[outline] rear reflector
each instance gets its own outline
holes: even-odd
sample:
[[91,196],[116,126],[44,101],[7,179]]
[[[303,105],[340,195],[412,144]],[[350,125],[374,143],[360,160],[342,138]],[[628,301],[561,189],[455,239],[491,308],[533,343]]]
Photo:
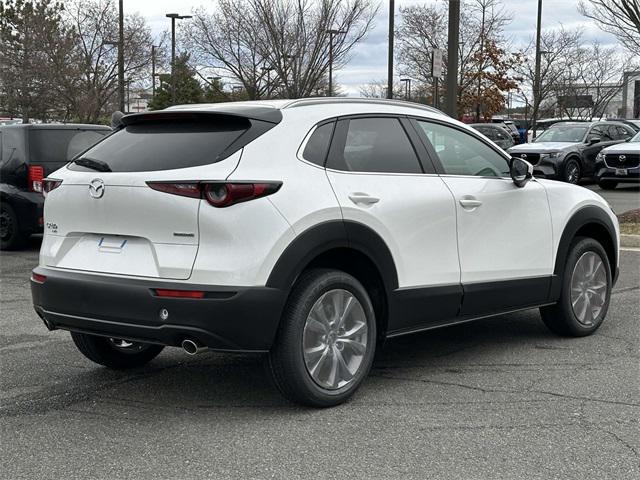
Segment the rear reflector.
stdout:
[[204,297],[205,292],[201,291],[178,290],[160,289],[155,289],[156,295],[160,297],[179,298],[190,298],[199,299]]
[[39,273],[32,272],[31,279],[33,281],[41,284],[45,282],[47,278],[45,275],[37,274]]
[[29,166],[28,171],[28,187],[29,191],[34,192],[42,192],[42,183],[44,176],[44,170],[42,166]]
[[238,203],[247,201],[266,196],[277,192],[281,186],[281,182],[147,182],[147,185],[152,189],[167,193],[194,198],[205,198],[210,205],[220,208],[227,207]]

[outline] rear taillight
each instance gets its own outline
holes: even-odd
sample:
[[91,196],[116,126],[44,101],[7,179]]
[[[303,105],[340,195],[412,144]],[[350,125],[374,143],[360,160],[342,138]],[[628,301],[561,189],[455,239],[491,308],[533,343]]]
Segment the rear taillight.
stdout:
[[227,207],[239,203],[266,196],[277,192],[281,186],[281,182],[146,182],[150,188],[167,193],[194,198],[205,198],[210,205],[220,208]]
[[28,187],[29,191],[34,192],[42,192],[42,183],[44,176],[44,170],[42,166],[28,166]]
[[63,181],[62,180],[52,179],[47,178],[47,179],[42,180],[42,192],[45,197],[53,190],[57,188],[61,185]]

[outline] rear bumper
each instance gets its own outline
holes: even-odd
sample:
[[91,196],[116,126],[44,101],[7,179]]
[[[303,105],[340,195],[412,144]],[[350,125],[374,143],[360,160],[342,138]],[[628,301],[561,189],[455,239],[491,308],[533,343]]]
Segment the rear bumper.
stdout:
[[[98,335],[172,346],[179,346],[185,338],[196,340],[211,349],[220,351],[259,352],[268,351],[273,343],[286,297],[284,291],[266,287],[221,287],[102,276],[72,272],[65,272],[38,267],[34,272],[47,277],[43,284],[31,280],[31,287],[34,306],[39,316],[44,320],[48,327]],[[205,298],[199,299],[157,297],[154,292],[156,288],[164,289],[205,291]],[[166,320],[161,320],[160,312],[163,308],[169,312]]]

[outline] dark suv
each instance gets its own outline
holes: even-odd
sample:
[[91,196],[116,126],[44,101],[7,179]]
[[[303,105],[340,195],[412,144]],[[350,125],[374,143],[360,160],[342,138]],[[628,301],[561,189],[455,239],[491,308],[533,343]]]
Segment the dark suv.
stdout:
[[0,249],[4,250],[20,248],[31,234],[41,232],[43,228],[43,207],[42,180],[51,173],[64,165],[77,154],[82,152],[111,132],[110,128],[105,126],[72,124],[60,125],[45,124],[47,125],[20,125],[0,126]]
[[539,177],[562,180],[576,185],[582,177],[594,175],[596,158],[598,154],[603,148],[626,141],[635,135],[633,129],[621,123],[601,121],[588,123],[584,122],[563,122],[555,124],[543,132],[534,142],[515,146],[508,150],[512,156],[523,158],[534,165],[534,174]]

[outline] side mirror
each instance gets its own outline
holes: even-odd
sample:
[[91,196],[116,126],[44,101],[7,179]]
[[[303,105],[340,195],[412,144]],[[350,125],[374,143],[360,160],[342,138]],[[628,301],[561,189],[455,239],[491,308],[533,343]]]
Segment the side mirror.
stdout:
[[590,136],[587,140],[588,145],[593,145],[601,142],[601,137],[599,136]]
[[520,158],[516,157],[512,157],[510,164],[510,175],[513,181],[516,186],[521,188],[525,186],[533,177],[533,165],[526,161]]

